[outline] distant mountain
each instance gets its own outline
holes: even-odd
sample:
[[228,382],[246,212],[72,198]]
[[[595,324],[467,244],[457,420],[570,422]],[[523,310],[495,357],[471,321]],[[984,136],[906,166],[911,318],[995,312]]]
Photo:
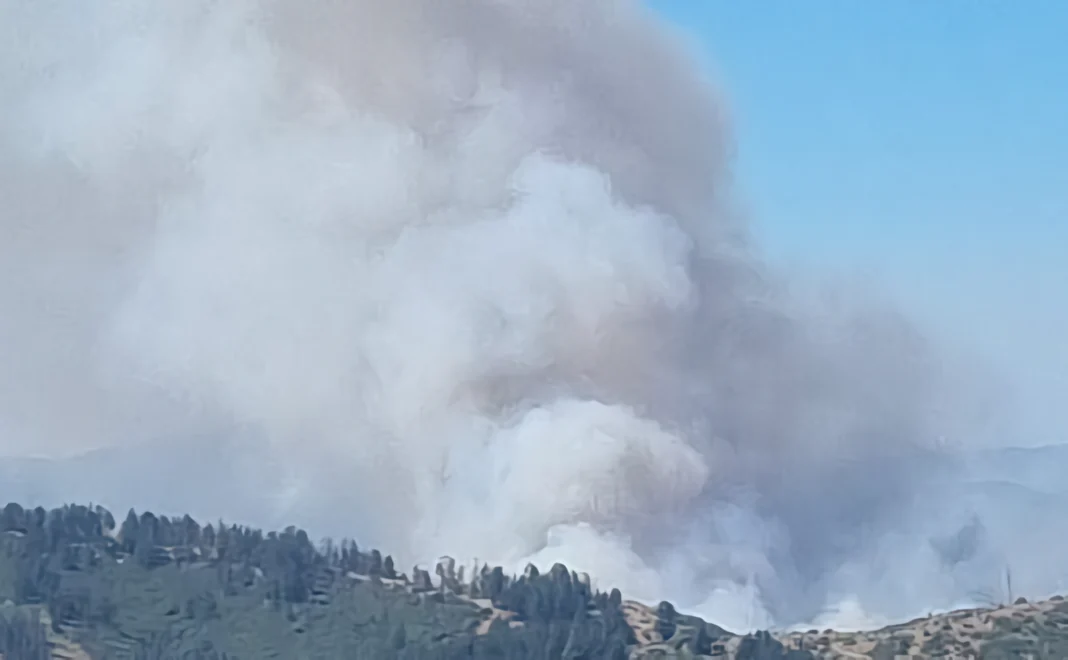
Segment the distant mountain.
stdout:
[[[170,442],[160,441],[92,451],[65,459],[0,458],[0,480],[9,498],[51,506],[70,501],[94,501],[119,509],[134,501],[153,510],[190,512],[218,515],[220,501],[226,501],[226,516],[259,525],[269,526],[283,523],[266,514],[260,489],[265,480],[279,476],[279,466],[268,463],[252,440],[242,438],[188,437]],[[951,490],[980,505],[999,504],[1006,507],[1035,508],[1061,507],[1068,503],[1068,444],[1041,447],[989,449],[961,453],[939,482],[948,496]],[[196,475],[197,489],[190,488],[190,475]]]
[[[188,512],[200,516],[224,514],[229,518],[257,524],[265,524],[261,489],[249,488],[253,468],[268,472],[267,464],[253,465],[257,455],[244,441],[202,437],[193,437],[171,442],[163,441],[94,450],[74,457],[58,459],[32,458],[0,458],[0,481],[6,499],[48,507],[54,507],[73,501],[97,503],[122,512],[134,503],[155,511],[170,512]],[[250,497],[258,490],[259,497]]]
[[1031,448],[1011,448],[991,449],[969,453],[965,457],[965,464],[973,479],[980,480],[1009,482],[1036,491],[1060,494],[1068,494],[1068,443]]

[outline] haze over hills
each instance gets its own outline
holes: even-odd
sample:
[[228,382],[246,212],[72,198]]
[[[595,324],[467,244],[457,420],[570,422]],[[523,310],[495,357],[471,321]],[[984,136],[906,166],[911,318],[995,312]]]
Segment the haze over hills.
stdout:
[[857,626],[955,605],[998,584],[1007,564],[1021,593],[1044,595],[1062,585],[1060,493],[1043,490],[1054,478],[990,471],[990,458],[949,453],[938,440],[980,434],[987,387],[893,306],[850,282],[797,280],[764,259],[733,196],[726,107],[674,35],[638,2],[365,0],[309,4],[293,0],[146,2],[64,5],[16,0],[0,5],[0,448],[5,489],[29,504],[83,500],[278,528],[296,521],[318,535],[356,536],[391,551],[404,566],[449,554],[516,568],[560,562],[647,603],[665,599],[734,630],[827,621]]
[[271,658],[473,660],[482,658],[604,660],[713,657],[728,660],[889,659],[899,657],[1062,658],[1068,651],[1068,606],[1060,595],[1034,604],[1021,597],[1014,602],[938,615],[857,633],[813,629],[793,632],[738,634],[676,610],[669,601],[650,606],[624,599],[618,588],[606,593],[591,586],[589,576],[556,563],[544,574],[531,564],[519,575],[476,563],[468,568],[447,557],[437,561],[433,574],[417,566],[408,573],[400,572],[393,557],[345,538],[315,546],[302,528],[268,531],[223,523],[202,525],[189,516],[171,517],[131,510],[120,523],[107,508],[70,504],[50,511],[8,503],[0,514],[0,657],[12,660],[225,660]]
[[[934,611],[1010,602],[1017,597],[1041,598],[1068,591],[1068,568],[1060,559],[1061,539],[1068,533],[1068,496],[1048,476],[1068,467],[1068,447],[983,450],[964,455],[955,468],[944,471],[941,485],[916,502],[927,524],[908,530],[889,550],[902,553],[900,564],[929,555],[942,558],[944,565],[936,584],[925,593],[901,574],[891,574],[886,581],[870,585],[884,598],[897,600],[899,607],[880,616],[858,610],[848,601],[841,611],[824,613],[817,623],[847,630],[876,628]],[[255,480],[270,473],[270,465],[250,466],[243,458],[248,447],[236,441],[231,446],[208,439],[97,450],[84,455],[60,459],[0,459],[0,482],[13,500],[53,507],[67,500],[94,502],[122,512],[134,494],[140,495],[146,509],[171,515],[184,510],[205,521],[217,520],[221,510],[226,520],[279,529],[294,521],[318,536],[347,537],[334,514],[315,509],[271,508],[269,494],[256,496]],[[746,631],[749,603],[739,600],[740,610],[725,618],[743,624],[735,630]],[[601,580],[599,587],[611,590],[613,583]],[[1006,584],[1006,569],[1011,571],[1012,584]]]

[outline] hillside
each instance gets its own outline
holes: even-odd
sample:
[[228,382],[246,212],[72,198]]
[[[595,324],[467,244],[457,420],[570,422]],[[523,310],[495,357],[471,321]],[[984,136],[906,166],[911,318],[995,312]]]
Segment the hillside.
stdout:
[[759,659],[938,657],[1068,657],[1068,605],[1060,600],[936,616],[873,632],[849,633],[821,632],[735,635],[711,623],[677,613],[668,602],[653,608],[592,589],[587,577],[557,565],[544,575],[532,567],[522,576],[507,576],[501,569],[482,566],[468,573],[446,558],[431,573],[418,568],[402,574],[389,555],[345,541],[315,547],[301,529],[267,532],[221,523],[201,525],[188,516],[178,519],[131,511],[121,524],[102,507],[68,506],[49,511],[10,504],[3,509],[0,557],[0,657],[7,660],[128,658],[132,659],[393,658],[596,658],[709,657]]

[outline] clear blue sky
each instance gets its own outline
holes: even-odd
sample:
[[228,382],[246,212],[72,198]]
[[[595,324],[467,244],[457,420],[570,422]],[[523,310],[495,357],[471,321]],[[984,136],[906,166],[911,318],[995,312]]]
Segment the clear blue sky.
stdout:
[[868,272],[941,336],[981,352],[1005,372],[1024,400],[1020,444],[1068,439],[1068,0],[868,0],[646,0],[689,34],[727,98],[735,126],[738,180],[764,246],[774,258]]

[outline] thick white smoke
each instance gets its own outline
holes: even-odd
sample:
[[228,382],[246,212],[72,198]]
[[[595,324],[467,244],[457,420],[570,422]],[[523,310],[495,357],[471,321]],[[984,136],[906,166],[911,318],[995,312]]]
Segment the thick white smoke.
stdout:
[[[931,594],[887,594],[871,575],[941,575],[934,554],[907,535],[896,550],[913,552],[892,569],[868,567],[911,514],[933,439],[963,430],[939,357],[893,309],[852,296],[811,295],[773,272],[751,246],[731,198],[723,107],[674,39],[636,3],[602,0],[127,1],[81,3],[12,0],[0,6],[0,418],[4,453],[56,455],[91,448],[209,436],[219,441],[203,462],[222,461],[229,436],[253,443],[232,476],[247,492],[264,495],[259,511],[372,542],[410,562],[445,554],[514,564],[561,559],[639,597],[671,599],[735,627],[809,620],[844,597],[895,616]],[[207,489],[196,465],[173,465],[187,473],[176,488]],[[119,506],[137,505],[143,494],[131,486]]]

